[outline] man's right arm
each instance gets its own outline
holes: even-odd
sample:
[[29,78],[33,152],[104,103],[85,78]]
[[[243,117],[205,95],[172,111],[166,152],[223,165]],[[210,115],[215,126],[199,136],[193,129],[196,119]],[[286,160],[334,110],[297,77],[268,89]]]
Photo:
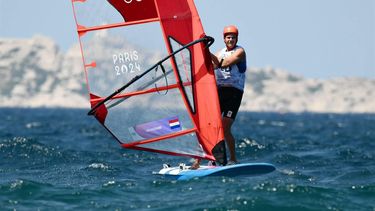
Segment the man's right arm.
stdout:
[[219,67],[220,67],[220,62],[217,56],[211,53],[211,57],[214,69],[215,69]]

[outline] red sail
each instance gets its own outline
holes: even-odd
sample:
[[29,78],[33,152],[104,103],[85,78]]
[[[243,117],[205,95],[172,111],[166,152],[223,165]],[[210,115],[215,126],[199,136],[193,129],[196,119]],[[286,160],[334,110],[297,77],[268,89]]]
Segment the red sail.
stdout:
[[[193,0],[118,0],[96,1],[97,7],[105,12],[95,14],[91,19],[86,19],[84,9],[89,10],[95,6],[90,5],[90,1],[72,0],[80,41],[84,65],[92,109],[90,113],[94,114],[100,123],[126,148],[149,151],[171,155],[210,159],[215,160],[213,151],[224,138],[215,78],[209,51],[204,41],[205,34]],[[165,59],[151,65],[152,57],[141,45],[154,45],[153,38],[164,40],[165,46]],[[140,32],[143,28],[159,22],[161,34],[154,32],[150,33]],[[135,45],[119,41],[129,35],[133,36],[132,41]],[[114,17],[104,20],[108,13],[113,13]]]

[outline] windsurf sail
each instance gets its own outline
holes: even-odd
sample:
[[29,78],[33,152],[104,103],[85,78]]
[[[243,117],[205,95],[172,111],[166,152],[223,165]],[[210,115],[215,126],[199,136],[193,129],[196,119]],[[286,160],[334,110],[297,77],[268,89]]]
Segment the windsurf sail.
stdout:
[[208,47],[212,44],[213,38],[206,36],[193,0],[72,0],[73,9],[81,50],[91,107],[89,114],[94,116],[112,135],[125,148],[148,151],[179,156],[184,156],[214,160],[218,158],[223,144],[223,133],[219,103],[217,95],[215,78]]

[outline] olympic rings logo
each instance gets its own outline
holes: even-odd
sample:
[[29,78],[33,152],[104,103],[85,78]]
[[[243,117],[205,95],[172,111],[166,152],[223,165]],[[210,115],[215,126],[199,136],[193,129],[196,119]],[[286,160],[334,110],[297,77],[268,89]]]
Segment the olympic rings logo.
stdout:
[[[133,0],[124,0],[125,3],[129,4],[133,2]],[[143,0],[134,0],[137,2],[141,2]]]

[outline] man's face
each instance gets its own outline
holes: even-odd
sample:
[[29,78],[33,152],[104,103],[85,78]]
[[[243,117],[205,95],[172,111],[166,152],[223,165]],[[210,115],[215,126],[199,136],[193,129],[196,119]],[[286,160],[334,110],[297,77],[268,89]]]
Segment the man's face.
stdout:
[[237,38],[236,34],[226,34],[224,38],[224,43],[225,43],[227,48],[229,49],[233,49],[235,46],[237,42]]

